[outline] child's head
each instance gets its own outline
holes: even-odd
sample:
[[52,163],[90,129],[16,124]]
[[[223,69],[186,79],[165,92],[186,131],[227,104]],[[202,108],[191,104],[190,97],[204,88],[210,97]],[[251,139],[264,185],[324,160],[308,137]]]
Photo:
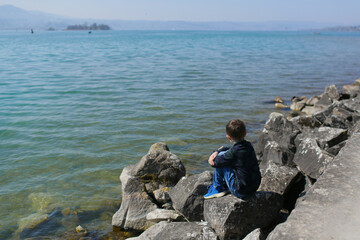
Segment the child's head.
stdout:
[[246,135],[246,128],[245,124],[242,120],[238,119],[234,119],[230,121],[229,121],[227,125],[226,124],[226,129],[227,137],[229,138],[230,142],[231,140],[236,142],[244,139]]

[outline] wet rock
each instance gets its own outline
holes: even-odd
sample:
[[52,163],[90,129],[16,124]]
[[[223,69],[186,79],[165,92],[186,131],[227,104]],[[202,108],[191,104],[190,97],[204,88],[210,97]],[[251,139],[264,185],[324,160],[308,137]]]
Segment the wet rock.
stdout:
[[278,103],[283,103],[284,102],[282,98],[278,96],[276,97],[275,98],[275,102]]
[[323,150],[319,147],[316,140],[312,138],[305,138],[300,143],[294,158],[294,161],[300,170],[306,175],[316,180],[324,171],[327,165],[333,160],[333,156],[329,154]]
[[138,237],[133,238],[129,238],[129,240],[153,240],[157,239],[178,240],[198,240],[196,239],[216,240],[218,239],[215,233],[211,228],[206,222],[174,222],[170,223],[166,222],[160,222],[147,230]]
[[33,214],[27,217],[20,220],[19,224],[19,228],[15,234],[15,235],[19,235],[20,239],[35,238],[39,238],[43,236],[48,236],[53,233],[53,229],[61,228],[61,224],[60,220],[62,215],[60,209],[55,209],[54,211],[48,214],[38,213]]
[[157,143],[152,145],[148,153],[137,164],[125,167],[120,177],[122,185],[122,202],[119,210],[113,215],[112,225],[120,228],[143,231],[155,223],[146,220],[146,215],[161,206],[163,201],[156,202],[155,193],[160,198],[156,190],[167,188],[174,186],[181,177],[185,175],[185,169],[179,158],[175,155],[171,153],[165,143]]
[[278,193],[282,195],[286,194],[291,188],[293,183],[301,176],[301,174],[296,168],[292,168],[285,166],[280,166],[273,163],[269,164],[269,165],[267,169],[265,169],[259,189],[259,191],[265,191],[274,192]]
[[204,211],[205,219],[221,239],[241,239],[256,228],[261,228],[270,225],[273,220],[276,219],[282,206],[282,198],[280,194],[268,192],[257,192],[257,193],[245,200],[239,199],[232,195],[228,195],[224,197],[205,200]]
[[256,229],[247,235],[243,240],[263,240],[265,239],[260,228],[258,228]]
[[273,112],[270,115],[269,119],[266,123],[263,131],[260,135],[258,141],[255,146],[255,150],[258,157],[261,162],[261,167],[265,169],[269,161],[274,161],[286,165],[292,166],[293,164],[292,160],[296,149],[294,144],[294,140],[299,132],[300,132],[298,128],[282,114]]
[[86,234],[87,233],[87,229],[82,227],[81,225],[78,225],[75,230],[76,230],[77,233],[85,233]]
[[169,220],[172,221],[176,221],[183,220],[183,218],[180,214],[173,210],[160,209],[156,209],[146,215],[146,219],[149,221],[157,222]]
[[281,103],[275,103],[275,108],[281,108],[279,109],[284,108],[288,108],[288,106]]
[[171,189],[170,193],[170,197],[172,201],[174,209],[180,212],[188,219],[192,221],[198,221],[204,219],[203,215],[204,195],[208,192],[207,188],[212,182],[213,173],[209,171],[206,171],[202,173],[190,176],[181,179],[176,186]]

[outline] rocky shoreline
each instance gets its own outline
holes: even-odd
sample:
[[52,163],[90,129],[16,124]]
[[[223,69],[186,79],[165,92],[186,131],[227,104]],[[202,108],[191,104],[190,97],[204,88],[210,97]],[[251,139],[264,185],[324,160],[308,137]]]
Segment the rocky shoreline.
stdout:
[[[207,171],[187,177],[185,168],[178,157],[171,152],[165,143],[157,143],[151,146],[150,150],[137,164],[126,167],[120,177],[122,185],[122,202],[120,208],[113,216],[112,225],[127,231],[140,231],[141,235],[131,239],[279,239],[309,239],[301,233],[291,235],[292,231],[298,230],[295,222],[290,224],[293,218],[301,222],[296,216],[301,209],[312,210],[302,206],[312,204],[312,197],[318,189],[318,181],[322,182],[321,189],[331,189],[322,179],[332,179],[331,175],[327,173],[328,165],[336,178],[336,167],[332,166],[346,153],[346,149],[358,149],[360,144],[354,140],[360,133],[360,78],[351,85],[345,85],[340,93],[334,85],[328,86],[321,96],[293,98],[292,111],[288,116],[275,112],[271,114],[255,146],[262,173],[261,186],[256,194],[243,201],[231,195],[216,199],[203,200],[203,196],[212,180],[212,172]],[[342,235],[328,235],[329,239],[335,239]],[[322,219],[324,225],[330,225],[326,219]],[[339,191],[345,199],[347,193]]]
[[[118,202],[100,209],[88,210],[76,207],[72,208],[62,208],[54,206],[46,195],[33,195],[33,201],[40,201],[39,212],[23,220],[13,236],[22,239],[124,239],[135,236],[133,240],[154,239],[244,239],[248,240],[309,239],[356,239],[359,234],[360,212],[357,207],[360,203],[360,196],[358,192],[360,188],[360,120],[360,78],[350,85],[345,85],[340,93],[334,85],[326,87],[324,93],[310,98],[302,97],[293,97],[290,107],[282,105],[293,110],[284,114],[277,112],[271,113],[254,147],[261,167],[262,181],[259,189],[256,194],[243,201],[231,195],[216,199],[204,200],[203,196],[212,181],[212,172],[208,171],[192,175],[186,175],[186,170],[180,159],[170,151],[166,143],[157,143],[151,146],[149,151],[137,164],[126,167],[122,172],[120,178],[122,186],[122,201],[119,210],[112,216],[113,212],[119,207]],[[86,223],[90,216],[95,216],[107,222],[112,218],[113,230],[96,231],[79,226],[56,237],[52,233],[54,229],[64,226]],[[275,107],[279,107],[281,99],[277,98]]]

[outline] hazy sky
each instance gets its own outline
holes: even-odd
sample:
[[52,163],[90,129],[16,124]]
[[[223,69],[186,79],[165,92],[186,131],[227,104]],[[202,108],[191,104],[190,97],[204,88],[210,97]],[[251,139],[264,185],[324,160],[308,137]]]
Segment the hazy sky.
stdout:
[[360,24],[360,0],[0,0],[0,5],[9,4],[28,10],[36,10],[73,17],[83,18],[106,19],[141,20],[175,20],[198,21],[309,21],[352,24]]

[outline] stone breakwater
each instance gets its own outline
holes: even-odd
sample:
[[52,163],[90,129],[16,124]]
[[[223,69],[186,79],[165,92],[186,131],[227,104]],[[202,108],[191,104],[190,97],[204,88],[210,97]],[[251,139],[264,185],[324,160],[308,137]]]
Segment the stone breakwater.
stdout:
[[243,200],[230,195],[220,198],[204,200],[203,197],[212,181],[212,172],[206,171],[202,173],[188,176],[183,165],[178,157],[172,154],[165,143],[157,143],[151,146],[150,150],[137,164],[126,167],[120,177],[122,185],[122,203],[120,208],[113,216],[112,225],[126,230],[141,231],[141,235],[131,239],[342,239],[355,239],[359,231],[360,211],[351,211],[360,201],[359,193],[360,157],[360,78],[351,85],[344,86],[340,93],[334,85],[328,86],[323,94],[309,98],[294,98],[291,109],[296,110],[287,116],[275,112],[271,114],[255,146],[262,173],[262,182],[257,193]]

